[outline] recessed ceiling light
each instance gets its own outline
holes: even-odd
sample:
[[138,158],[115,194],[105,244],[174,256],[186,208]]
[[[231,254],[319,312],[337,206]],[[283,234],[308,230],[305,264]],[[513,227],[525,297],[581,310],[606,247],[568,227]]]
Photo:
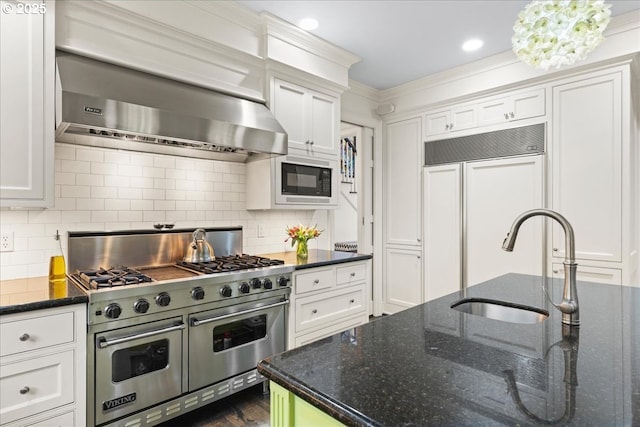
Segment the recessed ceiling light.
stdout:
[[309,31],[317,29],[319,25],[318,21],[314,18],[302,18],[298,23],[298,25],[301,29]]
[[474,51],[480,49],[483,45],[483,41],[479,39],[470,39],[463,43],[462,48],[464,51],[469,52]]

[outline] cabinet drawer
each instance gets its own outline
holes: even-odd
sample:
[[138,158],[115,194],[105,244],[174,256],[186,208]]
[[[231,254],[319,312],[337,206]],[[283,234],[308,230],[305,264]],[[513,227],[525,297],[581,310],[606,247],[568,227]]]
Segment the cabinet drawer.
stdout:
[[66,427],[74,425],[75,420],[74,419],[74,412],[68,412],[58,416],[30,425],[30,427]]
[[294,292],[297,294],[301,294],[318,290],[331,288],[334,284],[333,270],[331,267],[326,269],[314,269],[308,272],[302,273],[296,273],[295,276]]
[[[586,266],[578,264],[576,275],[576,279],[579,281],[585,281],[609,284],[618,285],[622,285],[622,274],[621,270],[608,268]],[[554,263],[552,272],[554,278],[564,278],[564,265],[562,264]]]
[[335,292],[328,295],[324,294],[302,299],[296,301],[296,331],[302,331],[327,324],[332,323],[365,310],[365,296],[366,294],[364,285],[351,289],[345,290],[339,293]]
[[[10,424],[6,424],[6,427],[60,427],[83,426],[85,425],[84,421],[81,423],[75,421],[76,414],[73,410],[59,415],[51,416],[49,413],[43,417],[42,415],[35,417],[20,420]],[[40,421],[33,421],[34,418]]]
[[301,335],[295,336],[295,347],[297,347],[311,343],[327,337],[331,336],[367,323],[368,319],[366,316],[359,316],[322,329]]
[[71,312],[32,318],[4,323],[0,325],[0,355],[3,356],[42,348],[67,343],[74,341],[74,314]]
[[67,351],[0,366],[0,418],[4,423],[29,416],[67,404],[72,403],[74,398],[74,350]]
[[336,281],[338,285],[351,284],[366,280],[366,264],[349,264],[337,268]]

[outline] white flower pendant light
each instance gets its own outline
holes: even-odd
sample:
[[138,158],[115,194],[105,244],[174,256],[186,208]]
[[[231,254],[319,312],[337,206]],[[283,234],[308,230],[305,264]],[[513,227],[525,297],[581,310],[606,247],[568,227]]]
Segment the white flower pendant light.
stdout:
[[584,58],[604,40],[603,33],[610,21],[610,5],[604,4],[604,0],[535,0],[527,5],[523,11],[519,13],[518,18],[513,28],[514,32],[512,39],[513,50],[522,61],[536,68],[547,70],[552,66],[558,68],[564,65],[570,65]]

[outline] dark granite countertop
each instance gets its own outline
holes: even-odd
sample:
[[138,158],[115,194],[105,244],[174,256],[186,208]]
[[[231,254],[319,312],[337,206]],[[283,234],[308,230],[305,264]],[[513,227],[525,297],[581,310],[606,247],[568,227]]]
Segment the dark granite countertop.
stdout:
[[[640,425],[640,289],[583,282],[578,282],[581,323],[580,328],[562,328],[559,312],[545,301],[541,287],[544,281],[555,301],[560,301],[562,282],[533,276],[509,274],[452,294],[390,316],[384,316],[354,329],[272,357],[260,362],[258,370],[264,375],[347,425],[362,426],[487,425]],[[463,297],[483,297],[503,300],[547,309],[551,315],[546,321],[535,324],[508,323],[459,312],[450,308],[451,303]]]
[[295,251],[260,254],[262,256],[274,259],[279,259],[290,265],[292,264],[296,266],[296,270],[332,265],[349,262],[371,259],[373,255],[367,254],[362,254],[346,252],[334,251],[315,249],[310,249],[307,260],[299,260],[296,255]]
[[67,279],[64,283],[54,285],[50,284],[47,277],[38,277],[36,278],[31,278],[1,281],[0,286],[0,315],[26,312],[30,311],[76,304],[88,303],[88,298],[83,290]]

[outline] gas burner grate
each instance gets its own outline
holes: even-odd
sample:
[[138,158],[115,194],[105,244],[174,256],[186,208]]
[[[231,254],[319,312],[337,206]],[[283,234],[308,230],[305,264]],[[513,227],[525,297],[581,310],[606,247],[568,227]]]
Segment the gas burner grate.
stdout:
[[236,255],[216,257],[215,260],[208,262],[194,263],[181,261],[177,265],[196,271],[207,274],[213,274],[217,273],[243,270],[284,264],[285,261],[243,254],[241,255]]
[[115,287],[140,284],[153,281],[150,277],[131,268],[122,266],[120,267],[113,267],[109,269],[100,268],[96,270],[91,270],[79,271],[77,274],[85,286],[91,289],[96,289],[110,287]]

